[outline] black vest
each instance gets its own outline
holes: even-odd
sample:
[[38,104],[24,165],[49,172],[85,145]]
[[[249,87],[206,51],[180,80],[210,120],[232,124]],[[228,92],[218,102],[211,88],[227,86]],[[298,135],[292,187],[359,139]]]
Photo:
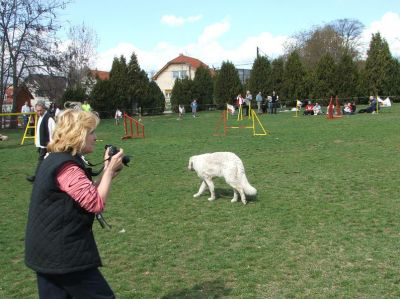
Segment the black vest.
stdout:
[[51,153],[41,164],[37,174],[33,188],[29,210],[25,242],[25,262],[27,266],[38,272],[53,274],[62,274],[79,271],[101,266],[101,261],[93,235],[92,228],[95,215],[81,208],[77,202],[58,188],[56,180],[57,171],[67,162],[72,161],[85,171],[87,176],[91,179],[90,175],[86,170],[84,163],[80,158],[67,153]]
[[48,126],[48,122],[50,115],[48,112],[46,112],[42,119],[39,129],[40,145],[46,147],[50,140],[50,136]]

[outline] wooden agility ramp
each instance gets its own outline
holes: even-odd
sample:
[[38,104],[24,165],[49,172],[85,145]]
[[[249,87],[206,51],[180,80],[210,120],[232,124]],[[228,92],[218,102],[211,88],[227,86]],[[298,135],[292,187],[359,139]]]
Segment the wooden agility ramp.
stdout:
[[125,134],[121,139],[141,138],[145,138],[145,136],[144,125],[142,124],[137,120],[130,116],[125,113],[124,112],[123,118],[124,118],[123,122],[124,126],[124,130]]

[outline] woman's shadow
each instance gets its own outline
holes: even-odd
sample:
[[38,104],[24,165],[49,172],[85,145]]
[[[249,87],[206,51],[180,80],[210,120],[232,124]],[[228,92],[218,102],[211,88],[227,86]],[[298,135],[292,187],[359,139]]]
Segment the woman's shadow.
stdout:
[[226,287],[223,281],[219,280],[213,281],[207,281],[203,283],[194,285],[191,289],[184,289],[171,292],[161,297],[161,299],[192,299],[215,298],[221,298],[227,296],[231,293],[231,289]]

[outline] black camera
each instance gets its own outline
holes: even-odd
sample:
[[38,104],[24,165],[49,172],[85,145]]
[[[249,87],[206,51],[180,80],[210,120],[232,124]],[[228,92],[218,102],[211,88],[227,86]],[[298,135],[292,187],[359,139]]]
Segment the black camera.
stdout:
[[[105,145],[105,150],[109,149],[109,151],[108,152],[110,157],[111,157],[118,153],[119,151],[120,150],[116,147],[112,145],[108,144],[109,145]],[[130,162],[130,156],[123,155],[122,162],[125,166],[129,167],[128,163]]]

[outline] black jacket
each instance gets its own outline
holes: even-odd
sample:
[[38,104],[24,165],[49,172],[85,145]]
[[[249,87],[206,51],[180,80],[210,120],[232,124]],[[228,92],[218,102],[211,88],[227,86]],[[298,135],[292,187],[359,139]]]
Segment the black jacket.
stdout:
[[67,162],[72,161],[85,170],[87,176],[91,179],[90,175],[87,171],[83,162],[80,157],[74,157],[69,153],[51,153],[42,163],[38,171],[33,188],[29,210],[25,242],[25,262],[27,266],[38,272],[53,274],[61,274],[79,271],[100,266],[101,262],[92,230],[95,214],[88,212],[79,206],[77,202],[58,188],[56,181],[57,170]]

